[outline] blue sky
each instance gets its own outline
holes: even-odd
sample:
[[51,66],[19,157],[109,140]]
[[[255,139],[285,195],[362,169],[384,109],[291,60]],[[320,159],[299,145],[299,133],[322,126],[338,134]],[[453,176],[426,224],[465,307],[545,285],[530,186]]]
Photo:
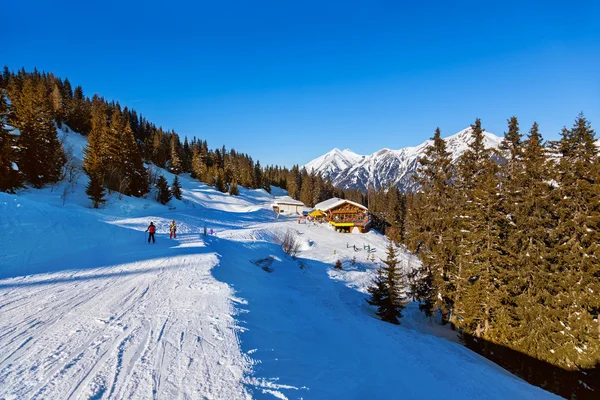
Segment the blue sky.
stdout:
[[341,1],[198,1],[182,2],[126,1],[10,1],[2,6],[4,39],[0,48],[0,62],[12,69],[37,67],[82,86],[86,95],[99,94],[134,109],[165,129],[207,140],[210,148],[225,146],[248,154],[263,164],[301,165],[337,146],[366,155],[385,147],[394,149],[416,145],[431,137],[438,125],[444,137],[455,133],[481,117],[484,129],[502,136],[508,117],[516,115],[525,133],[536,120],[546,139],[556,139],[563,125],[570,126],[581,110],[600,133],[600,6],[598,1]]

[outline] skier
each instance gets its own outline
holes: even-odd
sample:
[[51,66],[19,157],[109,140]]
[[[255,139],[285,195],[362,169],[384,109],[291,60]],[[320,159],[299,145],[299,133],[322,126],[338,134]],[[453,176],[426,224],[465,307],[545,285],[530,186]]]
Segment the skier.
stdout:
[[145,232],[149,232],[148,242],[149,244],[151,239],[154,244],[155,242],[155,231],[156,229],[152,221],[151,221],[149,226],[148,227]]
[[169,228],[170,228],[170,239],[173,238],[177,239],[176,238],[176,227],[175,220],[173,220]]

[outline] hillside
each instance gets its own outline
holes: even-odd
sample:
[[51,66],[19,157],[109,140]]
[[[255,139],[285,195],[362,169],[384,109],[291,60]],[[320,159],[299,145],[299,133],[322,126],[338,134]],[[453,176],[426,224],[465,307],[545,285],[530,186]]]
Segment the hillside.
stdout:
[[[104,209],[92,210],[83,190],[88,179],[84,174],[63,206],[61,187],[23,190],[16,195],[0,193],[0,228],[0,313],[0,398],[74,398],[161,399],[184,398],[239,399],[321,399],[440,398],[539,399],[556,397],[526,383],[455,342],[450,333],[425,320],[412,304],[400,327],[381,322],[363,299],[378,259],[384,258],[385,238],[373,231],[363,235],[338,234],[324,225],[298,224],[296,218],[275,217],[269,207],[274,198],[285,192],[240,189],[240,197],[228,196],[182,174],[183,200],[163,206],[152,199],[112,196]],[[302,244],[296,261],[286,256],[276,242],[290,229]],[[144,231],[151,220],[157,225],[157,244],[147,244]],[[80,157],[85,140],[72,132],[67,139]],[[178,238],[169,240],[167,227],[171,219],[178,222]],[[366,251],[355,251],[352,246],[375,248],[376,262],[368,261]],[[413,268],[418,261],[403,254],[403,268]],[[343,261],[344,271],[336,272],[332,267],[338,257]],[[216,231],[214,235],[203,236],[204,229]],[[162,170],[169,183],[174,176]]]
[[[429,140],[419,145],[396,150],[383,149],[367,156],[359,156],[349,150],[342,152],[336,149],[304,165],[308,172],[313,170],[317,173],[321,173],[323,177],[330,177],[334,186],[343,189],[356,189],[366,192],[369,186],[376,188],[386,187],[392,185],[397,186],[401,191],[406,192],[414,190],[416,185],[412,177],[417,171],[419,159],[423,157],[425,150],[433,143]],[[452,158],[455,162],[466,149],[471,139],[471,128],[467,128],[445,139],[448,151],[452,154]],[[485,146],[491,148],[497,148],[503,139],[491,133],[485,131]]]

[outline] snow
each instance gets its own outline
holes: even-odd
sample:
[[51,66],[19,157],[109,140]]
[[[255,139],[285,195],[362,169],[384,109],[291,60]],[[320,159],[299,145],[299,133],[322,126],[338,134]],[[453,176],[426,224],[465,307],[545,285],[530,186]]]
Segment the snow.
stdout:
[[336,197],[332,198],[316,204],[314,208],[323,211],[327,211],[340,205],[344,203],[349,203],[360,208],[361,209],[367,210],[367,208],[360,204],[349,200],[334,198]]
[[[419,165],[418,160],[422,158],[427,148],[433,144],[433,140],[427,140],[419,145],[396,150],[384,148],[370,155],[364,156],[359,156],[351,152],[352,156],[335,149],[324,155],[315,159],[304,165],[308,172],[314,169],[316,173],[321,173],[323,177],[330,177],[333,184],[338,187],[346,189],[358,189],[366,192],[371,185],[375,188],[387,187],[393,185],[406,192],[416,189],[417,185],[412,177],[416,172]],[[472,139],[472,128],[469,127],[451,136],[444,138],[447,148],[454,163],[466,151]],[[503,138],[484,131],[484,145],[488,148],[497,149]]]
[[[105,209],[90,209],[84,190],[87,179],[84,174],[63,207],[58,189],[25,189],[16,194],[0,193],[0,360],[0,398],[232,399],[413,398],[436,398],[539,399],[556,397],[526,383],[457,343],[455,333],[423,317],[414,303],[409,305],[400,327],[379,321],[364,300],[366,291],[380,258],[385,258],[386,239],[373,231],[360,235],[338,234],[326,224],[298,224],[296,218],[277,217],[269,206],[286,192],[276,189],[271,196],[263,190],[240,189],[240,197],[221,193],[181,174],[183,199],[163,206],[153,200],[111,196]],[[302,245],[296,261],[286,256],[276,242],[290,230]],[[145,230],[151,220],[157,227],[157,244],[147,244]],[[75,148],[84,149],[81,136],[69,131],[65,140]],[[403,269],[415,268],[419,261],[401,252]],[[168,239],[168,223],[175,218],[178,224],[178,239]],[[270,272],[265,271],[257,260],[270,259]],[[343,262],[342,272],[332,269],[337,258]],[[204,227],[217,231],[216,235],[203,236]],[[372,254],[362,249],[369,244]],[[161,170],[169,181],[173,176]]]

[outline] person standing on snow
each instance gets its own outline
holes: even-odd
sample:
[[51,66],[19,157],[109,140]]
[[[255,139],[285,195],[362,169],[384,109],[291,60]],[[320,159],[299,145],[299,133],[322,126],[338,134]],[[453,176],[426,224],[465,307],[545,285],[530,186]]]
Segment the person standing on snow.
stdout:
[[146,230],[145,232],[149,232],[148,242],[149,244],[151,239],[154,244],[155,242],[155,231],[156,229],[152,221],[151,221],[149,226]]
[[173,238],[177,239],[176,238],[176,227],[175,220],[173,220],[169,227],[170,231],[170,239]]

